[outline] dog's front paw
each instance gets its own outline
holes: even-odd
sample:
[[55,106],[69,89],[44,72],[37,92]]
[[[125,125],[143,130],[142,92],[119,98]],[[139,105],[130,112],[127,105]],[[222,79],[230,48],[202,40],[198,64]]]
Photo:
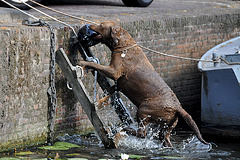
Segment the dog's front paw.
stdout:
[[80,66],[85,67],[83,66],[87,66],[87,61],[79,61],[77,64]]

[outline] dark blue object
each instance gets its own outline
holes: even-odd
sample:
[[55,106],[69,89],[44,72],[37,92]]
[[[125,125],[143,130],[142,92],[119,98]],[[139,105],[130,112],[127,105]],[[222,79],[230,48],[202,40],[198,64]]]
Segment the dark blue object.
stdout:
[[[226,136],[236,137],[240,138],[240,65],[236,64],[237,63],[240,63],[240,37],[235,38],[220,44],[208,51],[201,59],[204,60],[209,60],[214,59],[219,61],[219,63],[203,62],[199,62],[198,67],[202,74],[201,112],[202,128],[202,132],[205,133],[216,134]],[[236,63],[233,65],[229,65],[224,62],[225,61],[231,63]],[[218,59],[219,56],[225,60]]]
[[78,34],[78,39],[82,45],[86,47],[90,47],[99,43],[101,42],[98,40],[93,40],[93,36],[94,37],[98,35],[98,33],[90,29],[90,24],[88,24],[84,25],[81,29],[80,27]]

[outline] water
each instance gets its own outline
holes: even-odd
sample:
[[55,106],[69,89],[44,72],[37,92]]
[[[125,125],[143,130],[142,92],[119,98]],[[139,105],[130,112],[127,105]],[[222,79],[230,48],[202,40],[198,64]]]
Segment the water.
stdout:
[[[236,141],[224,141],[224,139],[206,139],[216,144],[217,146],[213,145],[212,149],[198,141],[196,137],[187,133],[182,134],[178,133],[177,135],[173,135],[172,138],[173,148],[164,148],[160,142],[159,144],[159,140],[154,139],[153,136],[143,139],[138,138],[133,136],[128,136],[126,135],[124,139],[120,140],[118,144],[119,148],[117,149],[105,149],[94,133],[90,137],[86,137],[78,135],[66,135],[59,138],[59,141],[64,141],[76,144],[82,147],[78,148],[72,148],[68,150],[62,151],[49,151],[37,149],[36,147],[30,148],[24,151],[18,150],[14,152],[8,153],[1,153],[0,157],[10,157],[18,159],[40,159],[55,158],[59,157],[61,159],[79,159],[77,160],[86,159],[92,160],[105,159],[121,159],[120,155],[124,153],[132,156],[129,157],[134,157],[139,156],[136,158],[128,158],[131,159],[151,160],[172,159],[176,159],[193,160],[198,159],[221,160],[240,160],[240,143]],[[25,153],[29,153],[25,155],[18,155],[15,153]]]

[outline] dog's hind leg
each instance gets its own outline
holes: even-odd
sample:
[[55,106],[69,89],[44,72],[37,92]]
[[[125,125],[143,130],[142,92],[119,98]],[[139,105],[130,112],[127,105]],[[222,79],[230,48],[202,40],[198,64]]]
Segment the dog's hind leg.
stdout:
[[99,106],[98,107],[98,109],[104,108],[103,107],[108,105],[109,103],[108,102],[104,104],[106,105],[103,106],[103,103],[107,101],[107,100],[111,95],[110,94],[100,99],[96,102],[95,101],[95,105]]
[[[137,118],[138,120],[138,124],[137,137],[144,138],[146,137],[146,134],[147,126],[150,122],[151,117],[152,116],[148,115],[142,113],[140,114],[138,114]],[[138,112],[139,113],[139,110]]]
[[171,143],[170,138],[172,131],[176,126],[178,122],[178,118],[176,117],[171,125],[172,126],[166,126],[167,128],[164,133],[164,140],[163,145],[166,147],[173,147]]

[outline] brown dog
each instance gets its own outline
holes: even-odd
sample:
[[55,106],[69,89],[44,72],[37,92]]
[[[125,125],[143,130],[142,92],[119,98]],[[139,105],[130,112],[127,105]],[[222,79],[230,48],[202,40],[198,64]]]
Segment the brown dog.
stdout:
[[165,146],[172,147],[170,140],[170,136],[171,132],[178,122],[178,115],[181,115],[194,132],[199,140],[204,143],[208,144],[201,136],[200,132],[196,124],[189,114],[181,107],[181,105],[176,96],[167,84],[163,80],[155,70],[143,52],[141,48],[134,44],[137,44],[130,35],[113,21],[102,22],[100,25],[91,25],[90,29],[100,34],[93,38],[97,39],[109,47],[112,52],[111,61],[109,66],[104,66],[91,62],[81,61],[79,65],[88,67],[97,70],[106,76],[117,81],[117,88],[129,98],[138,108],[137,113],[138,127],[137,136],[142,137],[146,137],[146,125],[150,123],[155,123],[160,124],[163,128],[162,137]]

